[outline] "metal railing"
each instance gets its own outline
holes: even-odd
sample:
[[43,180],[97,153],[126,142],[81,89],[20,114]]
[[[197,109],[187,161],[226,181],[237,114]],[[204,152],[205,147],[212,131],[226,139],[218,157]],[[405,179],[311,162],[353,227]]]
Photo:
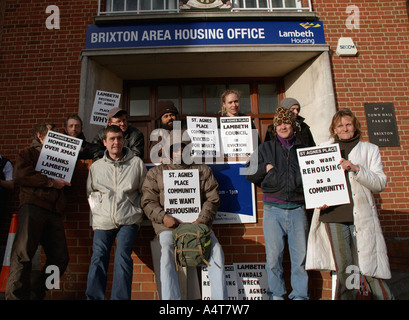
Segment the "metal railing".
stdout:
[[[170,13],[187,12],[190,10],[184,10],[179,7],[180,0],[98,0],[98,15],[120,14],[129,13],[133,14],[156,13]],[[303,11],[312,12],[312,7],[311,0],[231,0],[231,9],[226,9],[233,12],[242,11],[263,11],[267,12],[280,11]]]

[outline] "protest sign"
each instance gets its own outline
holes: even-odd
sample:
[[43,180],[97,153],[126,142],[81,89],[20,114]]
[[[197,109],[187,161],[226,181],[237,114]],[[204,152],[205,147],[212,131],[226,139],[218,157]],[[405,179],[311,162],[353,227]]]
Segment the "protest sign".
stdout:
[[350,202],[346,181],[345,173],[340,164],[341,155],[338,143],[327,146],[314,147],[298,149],[297,153],[303,184],[306,207],[307,209],[316,208],[325,205],[329,206],[345,204]]
[[[226,265],[225,268],[226,287],[227,287],[228,300],[238,300],[237,280],[237,276],[234,265]],[[208,271],[206,266],[202,266],[202,274],[201,278],[202,286],[202,300],[211,300],[211,284],[208,275]]]
[[220,145],[217,124],[217,118],[213,117],[191,117],[186,117],[187,123],[187,129],[192,142],[192,146],[191,153],[193,157],[218,157],[220,154]]
[[94,101],[93,108],[90,121],[90,124],[103,125],[103,126],[107,125],[107,115],[110,110],[115,107],[119,107],[120,98],[121,94],[97,90]]
[[48,132],[43,145],[35,170],[40,172],[54,179],[61,179],[69,183],[71,182],[72,175],[74,171],[79,152],[82,144],[82,139],[75,138],[70,136],[55,132],[50,130]]
[[163,170],[164,190],[164,207],[166,214],[170,215],[182,222],[187,223],[195,222],[201,210],[200,196],[199,173],[198,169],[193,169],[191,170]]
[[[266,267],[266,263],[235,263],[232,265],[225,265],[226,284],[228,295],[228,300],[269,300],[269,297],[267,293],[268,287],[268,283]],[[209,300],[211,296],[211,287],[212,285],[208,277],[208,271],[206,267],[202,267],[202,300]]]
[[252,128],[251,121],[251,117],[247,116],[241,117],[220,117],[220,135],[223,157],[248,157],[252,154],[253,150]]

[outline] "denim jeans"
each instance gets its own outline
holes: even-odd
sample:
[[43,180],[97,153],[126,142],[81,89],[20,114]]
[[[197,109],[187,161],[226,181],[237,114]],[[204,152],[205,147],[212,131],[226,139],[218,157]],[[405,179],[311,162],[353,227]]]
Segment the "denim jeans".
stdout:
[[268,295],[273,299],[282,299],[286,291],[285,283],[283,277],[283,268],[282,264],[285,245],[285,239],[287,238],[291,264],[291,281],[292,291],[289,296],[290,299],[308,299],[308,275],[305,269],[306,250],[308,226],[304,207],[288,210],[275,207],[270,205],[264,204],[264,212],[263,227],[265,240],[266,258],[267,261],[266,265],[268,282]]
[[[161,246],[160,273],[161,283],[161,290],[162,300],[180,300],[181,298],[180,290],[178,280],[178,275],[175,266],[174,243],[171,231],[162,231],[159,235],[159,239]],[[211,288],[211,300],[226,300],[228,296],[227,291],[224,268],[224,253],[221,246],[213,232],[211,234],[211,250],[209,262],[208,272]]]
[[131,255],[133,247],[138,231],[138,225],[126,225],[114,230],[94,230],[93,252],[88,276],[86,294],[88,300],[101,300],[105,299],[105,294],[107,279],[107,271],[109,263],[111,249],[116,237],[117,243],[114,262],[113,275],[113,280],[111,294],[111,300],[130,300],[131,296],[131,292],[133,269],[133,262]]

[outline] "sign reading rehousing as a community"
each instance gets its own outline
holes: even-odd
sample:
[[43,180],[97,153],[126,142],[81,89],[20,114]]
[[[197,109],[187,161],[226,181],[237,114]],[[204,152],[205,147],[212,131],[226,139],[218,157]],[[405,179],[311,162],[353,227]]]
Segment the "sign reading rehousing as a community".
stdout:
[[190,223],[196,220],[201,210],[199,177],[199,173],[198,169],[194,169],[190,170],[163,170],[164,194],[164,205],[165,213],[172,216],[180,221],[184,223]]
[[297,154],[302,177],[306,208],[308,209],[320,207],[324,205],[331,206],[349,203],[350,201],[346,181],[345,174],[340,164],[341,156],[339,144],[332,144],[332,145],[316,147],[298,149]]
[[79,152],[82,144],[82,139],[80,139],[52,131],[48,131],[35,169],[53,179],[61,179],[69,183],[71,182],[72,175],[74,171]]

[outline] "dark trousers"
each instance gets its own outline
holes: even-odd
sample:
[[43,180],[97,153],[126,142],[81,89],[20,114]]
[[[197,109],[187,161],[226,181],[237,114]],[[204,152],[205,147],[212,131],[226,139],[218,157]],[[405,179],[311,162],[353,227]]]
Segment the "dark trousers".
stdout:
[[[46,289],[46,278],[51,275],[45,272],[47,266],[57,266],[61,278],[67,267],[69,259],[64,227],[60,214],[58,214],[30,204],[25,204],[19,210],[17,230],[13,244],[10,260],[10,271],[5,294],[7,300],[33,299],[44,299]],[[32,260],[40,243],[46,255],[46,262],[39,276],[32,280]]]

